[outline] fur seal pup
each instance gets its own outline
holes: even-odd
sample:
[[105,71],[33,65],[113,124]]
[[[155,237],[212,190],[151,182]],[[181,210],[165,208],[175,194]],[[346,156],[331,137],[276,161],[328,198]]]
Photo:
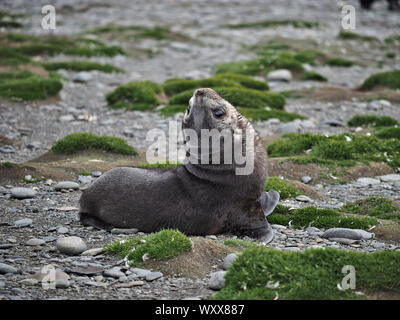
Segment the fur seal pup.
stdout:
[[[279,194],[275,191],[264,192],[267,175],[267,155],[258,135],[248,120],[235,109],[230,103],[223,99],[212,89],[204,88],[195,90],[182,122],[183,133],[191,130],[198,134],[204,129],[233,132],[238,129],[253,134],[248,141],[241,135],[240,145],[254,144],[253,170],[247,175],[238,175],[235,170],[240,166],[235,160],[230,164],[206,164],[189,161],[174,169],[167,170],[119,167],[110,170],[96,180],[90,187],[83,191],[80,201],[80,220],[82,224],[109,230],[114,227],[119,228],[136,228],[143,232],[155,232],[167,228],[175,228],[188,235],[206,235],[230,232],[240,235],[247,235],[267,243],[273,239],[273,231],[266,218],[273,211],[279,200]],[[185,142],[188,147],[187,157],[195,152],[191,151],[190,141],[185,135]],[[206,150],[200,150],[201,154],[212,155]],[[227,148],[227,152],[233,152]]]

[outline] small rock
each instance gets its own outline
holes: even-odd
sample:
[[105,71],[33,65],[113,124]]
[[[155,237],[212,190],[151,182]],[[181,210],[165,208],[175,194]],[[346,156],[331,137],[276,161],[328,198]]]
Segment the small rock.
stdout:
[[93,173],[92,171],[92,176],[95,177],[99,177],[103,174],[102,173],[101,171],[94,171]]
[[85,83],[92,80],[93,77],[91,73],[83,71],[81,72],[80,72],[73,77],[73,81],[76,82],[81,83]]
[[211,274],[211,277],[208,283],[208,287],[213,290],[221,290],[225,285],[225,274],[228,272],[224,271],[218,271]]
[[380,180],[366,177],[361,178],[357,179],[357,183],[359,183],[366,186],[373,185],[381,184],[379,183],[381,182]]
[[78,181],[81,183],[86,184],[88,184],[92,182],[92,177],[90,176],[79,175],[78,177]]
[[45,241],[41,239],[33,238],[31,239],[29,239],[26,243],[26,245],[31,246],[39,246],[45,244]]
[[28,218],[23,219],[19,220],[18,220],[14,222],[14,226],[19,227],[25,227],[29,226],[33,223],[32,219]]
[[238,257],[237,254],[233,253],[228,255],[224,258],[223,263],[223,268],[224,270],[228,270],[232,265],[236,258]]
[[104,248],[94,248],[87,250],[80,254],[83,256],[95,256],[103,252],[104,250]]
[[24,178],[24,180],[29,181],[33,180],[32,179],[32,176],[30,175],[26,175]]
[[75,119],[74,115],[70,114],[66,115],[63,115],[59,117],[59,121],[62,122],[70,122],[74,120],[75,120]]
[[57,230],[57,232],[61,234],[65,234],[69,232],[69,229],[66,227],[59,227]]
[[121,277],[126,275],[122,272],[120,267],[113,267],[112,269],[106,270],[104,271],[103,275],[105,276],[114,278],[119,279]]
[[54,188],[56,189],[54,190],[71,189],[75,189],[73,190],[79,189],[79,184],[75,182],[69,181],[64,181],[57,183],[57,184]]
[[111,231],[112,234],[134,234],[138,232],[138,229],[135,228],[127,229],[113,228]]
[[14,267],[3,263],[0,263],[0,274],[15,273],[19,272],[17,271],[19,270]]
[[11,196],[18,199],[22,199],[33,198],[36,194],[36,192],[32,189],[30,188],[16,187],[11,189]]
[[336,238],[342,238],[354,240],[369,239],[370,239],[374,236],[372,234],[363,230],[356,229],[342,228],[332,228],[325,231],[322,236],[324,238],[329,238],[327,239]]
[[115,287],[118,288],[130,288],[136,286],[142,286],[146,283],[143,281],[138,281],[132,280],[132,281],[125,283],[116,284]]
[[21,284],[29,286],[33,286],[38,284],[40,282],[37,279],[29,278],[28,279],[24,279],[20,281]]
[[314,227],[308,227],[307,226],[306,231],[310,236],[322,236],[323,232],[319,229]]
[[392,183],[400,181],[400,174],[388,174],[390,175],[379,176],[378,178],[383,182],[387,182]]
[[307,184],[311,182],[312,180],[313,179],[309,176],[303,176],[301,179],[301,181],[305,184]]
[[145,277],[145,280],[148,281],[153,281],[162,277],[163,277],[163,274],[160,272],[152,272],[148,273]]
[[63,253],[70,255],[78,255],[87,250],[87,247],[84,241],[80,238],[75,236],[70,236],[72,237],[66,237],[58,239],[56,245],[58,250]]
[[269,81],[277,81],[290,82],[293,78],[292,73],[288,70],[284,69],[281,69],[273,71],[269,73],[268,72],[267,79]]
[[64,279],[60,279],[55,281],[55,287],[57,288],[64,289],[69,287],[70,285],[70,284],[69,280]]
[[300,195],[296,197],[297,202],[298,201],[305,202],[312,202],[312,199],[304,195]]
[[89,266],[85,267],[76,267],[71,269],[70,272],[73,273],[80,275],[89,276],[91,276],[99,274],[104,272],[104,268],[100,266]]
[[136,268],[131,268],[130,271],[137,275],[140,278],[145,278],[150,272],[151,274],[151,271],[146,269]]

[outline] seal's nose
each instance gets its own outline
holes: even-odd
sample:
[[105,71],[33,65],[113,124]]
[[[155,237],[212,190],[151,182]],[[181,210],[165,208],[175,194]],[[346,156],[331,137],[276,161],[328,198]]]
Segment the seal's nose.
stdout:
[[195,92],[195,97],[200,97],[205,95],[206,94],[206,90],[204,89],[197,89]]

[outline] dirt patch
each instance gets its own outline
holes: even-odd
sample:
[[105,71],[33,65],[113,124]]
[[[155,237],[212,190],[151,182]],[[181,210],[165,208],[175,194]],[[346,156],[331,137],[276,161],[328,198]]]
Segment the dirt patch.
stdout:
[[148,261],[145,263],[145,267],[160,271],[169,275],[175,275],[190,278],[203,278],[209,271],[213,269],[213,266],[220,264],[222,259],[228,254],[238,250],[234,249],[216,241],[199,237],[192,238],[193,246],[193,250],[166,261]]
[[326,170],[326,169],[316,164],[311,163],[309,164],[300,164],[288,161],[284,158],[269,158],[268,168],[268,172],[269,176],[282,176],[289,180],[295,180],[299,181],[303,176],[309,176],[313,179],[312,183],[319,183],[321,179],[320,178],[320,173]]
[[400,244],[400,224],[391,224],[393,225],[388,225],[378,226],[371,231],[374,232],[377,239],[398,244]]
[[324,199],[324,196],[318,192],[316,191],[311,187],[299,181],[291,180],[287,181],[292,185],[296,187],[301,193],[306,195],[314,199]]
[[383,163],[380,163],[372,162],[368,165],[362,164],[357,164],[356,166],[347,168],[346,169],[343,174],[343,178],[348,181],[351,181],[356,180],[361,177],[373,177],[394,173],[394,169],[389,166]]
[[391,292],[386,292],[378,291],[380,292],[375,292],[369,293],[366,295],[368,300],[400,300],[400,294],[395,293]]

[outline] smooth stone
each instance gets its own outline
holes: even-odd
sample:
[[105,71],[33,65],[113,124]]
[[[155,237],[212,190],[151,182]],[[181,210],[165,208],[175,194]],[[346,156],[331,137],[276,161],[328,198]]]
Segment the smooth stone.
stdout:
[[25,199],[32,198],[36,195],[36,191],[30,188],[16,187],[11,189],[11,196],[18,199]]
[[12,266],[2,263],[0,263],[0,274],[15,273],[19,272],[18,271],[18,269]]
[[380,180],[366,177],[364,178],[365,177],[357,179],[357,183],[359,183],[365,185],[376,185],[381,183],[381,181]]
[[320,236],[324,233],[319,229],[314,227],[308,227],[307,226],[306,231],[310,236]]
[[87,250],[81,253],[82,256],[95,256],[103,252],[104,250],[104,248],[94,248]]
[[17,227],[25,227],[29,226],[33,223],[32,219],[28,218],[23,219],[19,220],[18,220],[14,222],[14,225]]
[[66,227],[59,227],[57,230],[57,232],[61,234],[65,234],[69,232],[69,229]]
[[312,199],[304,195],[300,195],[296,197],[297,202],[298,201],[305,202],[311,202],[312,200]]
[[163,277],[163,274],[160,272],[152,272],[148,273],[145,277],[145,280],[148,281],[153,281],[162,277]]
[[87,247],[84,241],[80,238],[75,236],[70,236],[72,237],[66,237],[58,239],[56,245],[58,250],[63,253],[70,255],[78,255],[87,250]]
[[114,268],[107,270],[106,269],[103,273],[104,276],[115,278],[118,279],[123,276],[125,276],[125,274],[121,271],[120,267],[114,267]]
[[20,281],[21,284],[29,286],[33,286],[38,284],[40,282],[37,279],[29,278],[28,279],[24,279]]
[[290,82],[293,78],[291,71],[290,71],[286,69],[279,69],[268,73],[267,78],[268,81],[279,81]]
[[80,183],[87,184],[91,183],[93,179],[91,178],[93,177],[89,176],[79,175],[78,178],[78,180]]
[[88,72],[83,71],[81,72],[80,72],[73,77],[73,81],[76,82],[81,83],[85,83],[92,80],[93,78],[92,74]]
[[58,289],[64,289],[69,287],[70,285],[70,284],[69,280],[64,279],[60,279],[55,281],[55,287]]
[[329,238],[330,241],[334,241],[342,244],[350,245],[352,244],[360,242],[358,241],[360,240],[355,240],[344,238]]
[[75,182],[69,181],[63,181],[58,183],[57,183],[55,187],[54,186],[55,190],[69,189],[73,189],[74,190],[79,189],[79,184]]
[[46,243],[45,242],[43,239],[31,238],[33,239],[29,239],[26,243],[26,245],[31,246],[40,246]]
[[322,236],[324,238],[329,238],[327,239],[336,238],[344,238],[353,240],[370,239],[374,236],[370,233],[363,230],[358,229],[340,228],[332,228],[325,231]]
[[103,174],[102,173],[101,171],[94,171],[93,173],[92,171],[92,176],[95,177],[99,177]]
[[142,286],[146,283],[143,281],[138,281],[132,280],[132,281],[125,283],[120,283],[115,285],[116,288],[130,288],[136,286]]
[[301,179],[301,181],[305,184],[307,184],[311,182],[312,180],[313,179],[309,176],[303,176]]
[[100,266],[88,266],[86,267],[76,267],[71,269],[70,272],[73,273],[80,275],[90,276],[99,274],[104,272],[104,268]]
[[218,271],[213,273],[212,272],[210,279],[208,283],[208,287],[213,290],[221,290],[225,285],[225,276],[227,272],[228,271]]
[[228,270],[232,265],[235,260],[237,259],[238,255],[234,253],[232,253],[228,255],[223,259],[223,268],[224,270]]
[[388,175],[380,176],[378,177],[381,181],[386,182],[394,182],[392,183],[400,181],[400,174],[390,174]]
[[138,229],[134,228],[129,229],[113,228],[111,231],[112,234],[134,234],[138,232]]
[[52,242],[56,240],[57,240],[57,238],[52,236],[46,236],[42,238],[45,242]]
[[131,268],[130,271],[137,275],[137,276],[141,278],[145,278],[150,272],[151,274],[151,271],[146,269],[136,268]]

